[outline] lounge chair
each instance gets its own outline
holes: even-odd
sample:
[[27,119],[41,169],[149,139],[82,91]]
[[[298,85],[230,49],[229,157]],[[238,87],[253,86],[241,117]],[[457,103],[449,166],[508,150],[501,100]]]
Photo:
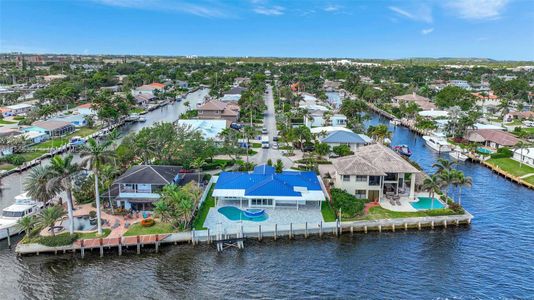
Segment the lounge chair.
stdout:
[[391,199],[389,199],[389,203],[393,206],[395,206],[395,202]]
[[396,199],[398,200],[395,200],[396,204],[399,206],[401,206],[401,204],[400,200]]

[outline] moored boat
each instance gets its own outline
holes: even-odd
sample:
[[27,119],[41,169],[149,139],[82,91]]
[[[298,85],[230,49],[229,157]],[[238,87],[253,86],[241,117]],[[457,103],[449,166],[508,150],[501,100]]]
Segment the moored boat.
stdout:
[[7,233],[9,229],[10,236],[20,233],[23,229],[17,225],[18,220],[25,216],[34,215],[40,212],[45,205],[41,202],[35,201],[28,196],[26,192],[15,197],[15,203],[3,209],[0,218],[0,240],[7,238]]
[[393,150],[402,155],[409,157],[412,155],[412,151],[410,150],[408,146],[403,144],[404,145],[398,145],[393,147]]
[[448,143],[443,134],[435,133],[431,134],[433,135],[427,136],[422,136],[425,141],[426,145],[430,147],[432,149],[439,152],[450,152],[451,150],[450,144]]
[[461,161],[466,161],[468,157],[464,154],[458,151],[451,151],[450,153],[449,151],[449,156],[456,160]]

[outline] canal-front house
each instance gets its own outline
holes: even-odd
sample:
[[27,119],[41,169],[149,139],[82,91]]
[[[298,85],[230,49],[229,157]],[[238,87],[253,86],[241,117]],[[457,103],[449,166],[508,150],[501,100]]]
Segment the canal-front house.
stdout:
[[183,174],[180,174],[181,167],[175,166],[153,165],[138,165],[132,167],[118,178],[113,183],[118,189],[118,195],[115,199],[117,207],[121,207],[128,210],[141,211],[152,211],[152,204],[160,198],[160,192],[165,185],[172,184],[182,184]]
[[417,176],[421,176],[421,172],[400,156],[388,147],[378,144],[374,144],[357,148],[353,155],[341,157],[333,160],[332,165],[320,165],[321,174],[335,187],[343,190],[361,199],[368,199],[372,201],[378,201],[386,195],[395,195],[407,197],[413,200],[415,197],[415,186],[416,180],[410,180],[410,186],[408,187],[405,181],[407,177],[414,178]]
[[320,208],[322,202],[326,199],[324,190],[318,177],[314,172],[292,171],[284,171],[278,174],[272,166],[263,165],[255,167],[252,172],[222,172],[218,178],[212,195],[216,200],[218,206],[224,206],[229,205],[247,208],[259,207],[268,208],[275,208],[286,207],[298,209],[301,206]]

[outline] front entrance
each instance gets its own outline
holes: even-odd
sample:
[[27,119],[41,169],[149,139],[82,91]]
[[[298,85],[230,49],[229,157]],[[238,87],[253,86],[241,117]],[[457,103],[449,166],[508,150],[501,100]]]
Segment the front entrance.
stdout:
[[379,200],[380,191],[376,190],[369,190],[368,193],[368,198],[369,200],[374,202],[378,202]]

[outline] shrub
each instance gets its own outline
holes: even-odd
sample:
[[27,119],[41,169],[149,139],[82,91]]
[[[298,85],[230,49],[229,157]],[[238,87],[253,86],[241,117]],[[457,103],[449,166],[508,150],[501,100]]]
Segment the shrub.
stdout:
[[154,225],[155,224],[155,220],[151,218],[147,218],[147,219],[140,220],[142,221],[140,222],[142,227],[150,227]]
[[67,233],[68,234],[62,234],[54,236],[44,236],[39,238],[38,241],[40,244],[51,247],[70,245],[71,244],[78,239],[78,235],[77,234],[73,234],[71,235]]
[[365,204],[370,201],[367,199],[358,199],[354,196],[340,189],[333,188],[331,191],[333,205],[335,210],[338,211],[341,209],[342,217],[353,217],[357,215],[362,215]]
[[509,158],[513,156],[513,152],[510,149],[506,148],[499,148],[496,153],[491,154],[491,158],[497,159],[498,158]]
[[96,218],[97,214],[96,211],[90,211],[89,213],[89,217],[93,219]]
[[5,160],[9,163],[13,165],[19,166],[23,164],[25,161],[24,157],[20,155],[14,154],[13,155],[9,155],[5,157]]
[[450,203],[449,205],[449,209],[455,212],[455,213],[462,214],[464,213],[464,209],[463,208],[460,204],[456,203]]

